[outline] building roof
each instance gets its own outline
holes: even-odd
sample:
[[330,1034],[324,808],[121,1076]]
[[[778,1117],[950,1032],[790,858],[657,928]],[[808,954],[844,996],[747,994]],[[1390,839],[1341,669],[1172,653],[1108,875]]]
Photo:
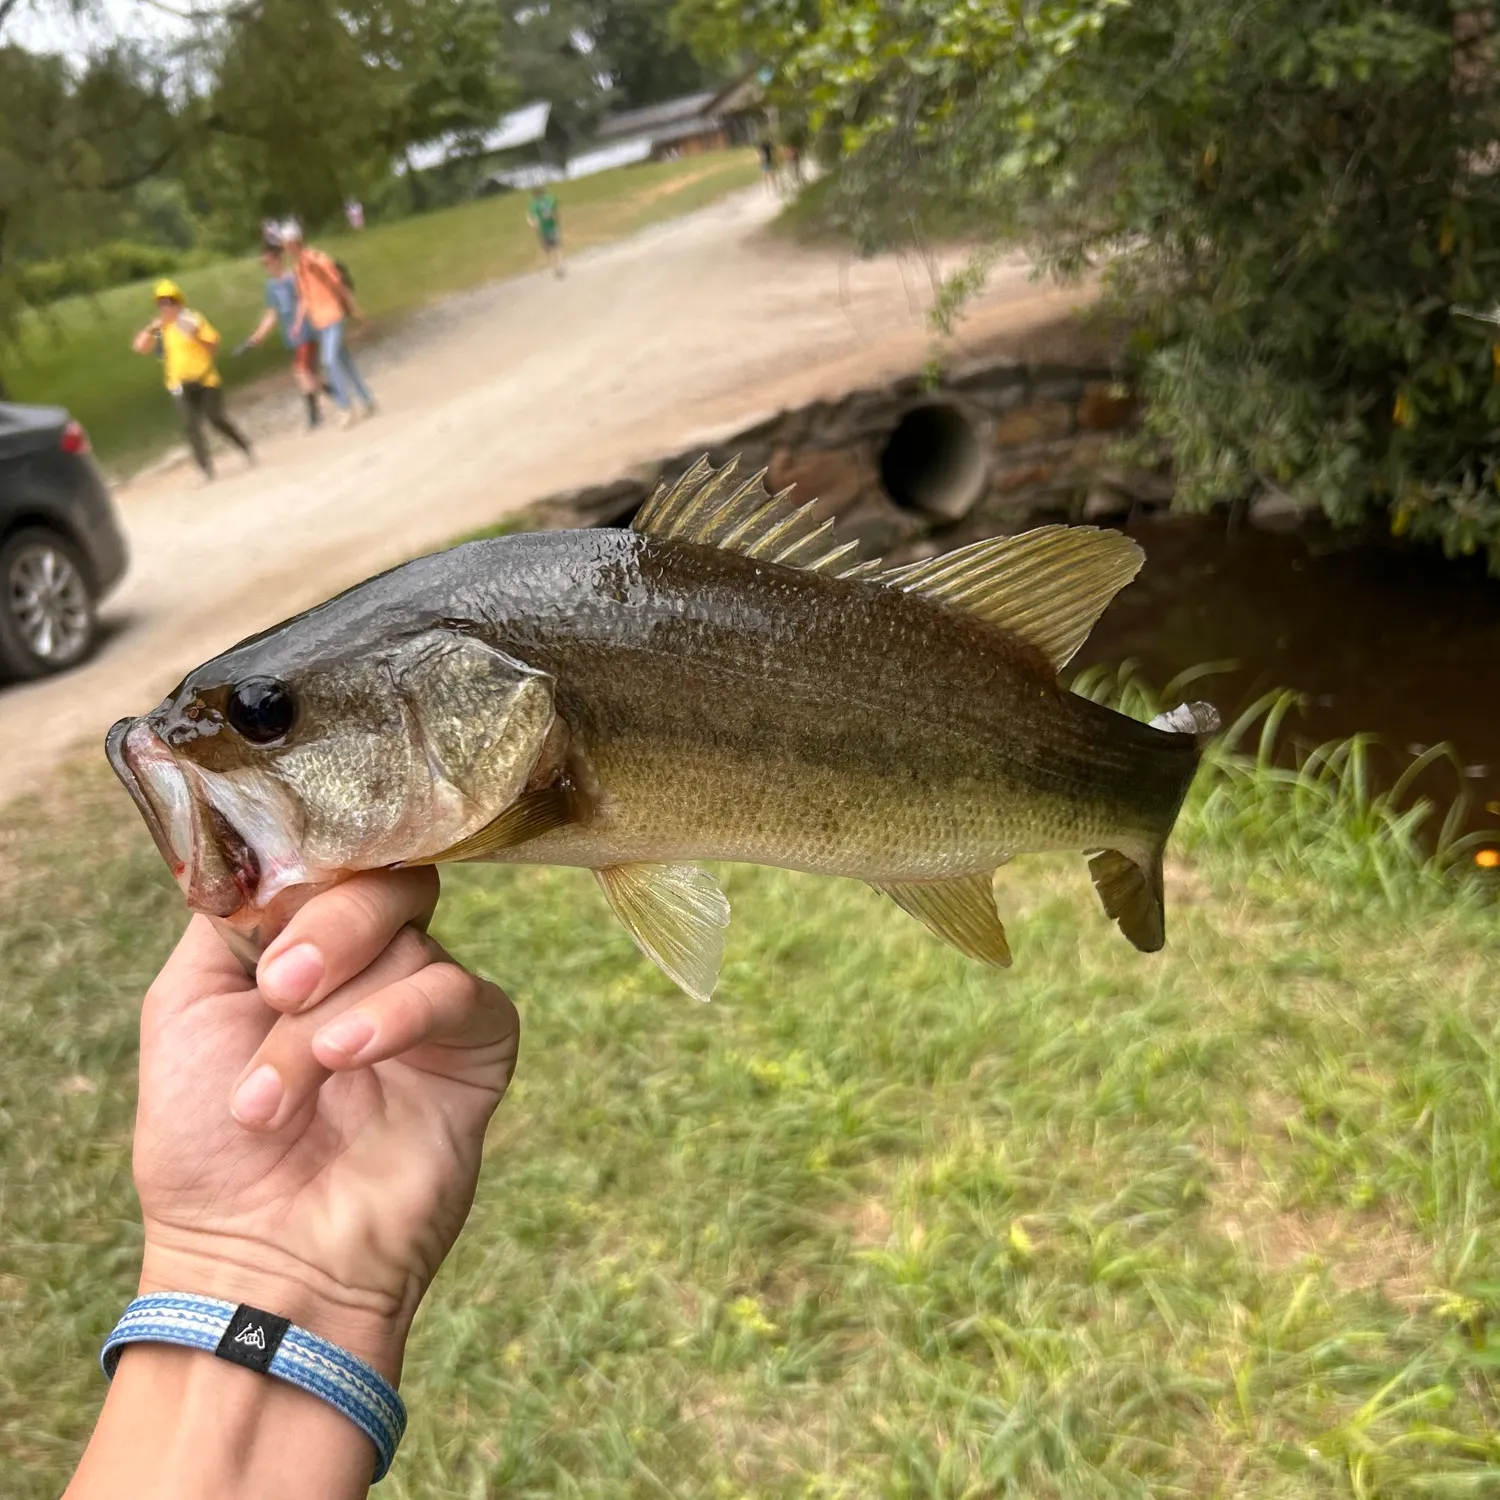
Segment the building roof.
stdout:
[[721,90],[712,103],[712,112],[719,115],[730,115],[758,109],[763,105],[765,91],[764,86],[752,75],[740,80]]
[[[638,137],[660,138],[662,132],[690,121],[711,126],[713,119],[704,119],[718,92],[711,90],[696,93],[642,108],[608,114],[595,132],[600,142]],[[691,133],[677,129],[677,135]]]
[[488,155],[536,143],[546,138],[552,104],[546,101],[538,101],[504,115],[491,129],[478,136],[462,132],[451,132],[413,148],[408,154],[411,165],[416,170],[428,170],[458,157]]
[[642,138],[602,146],[570,158],[565,168],[543,163],[520,166],[495,172],[487,179],[490,183],[517,189],[525,189],[544,182],[579,179],[609,169],[640,162],[649,158],[652,147],[651,139]]

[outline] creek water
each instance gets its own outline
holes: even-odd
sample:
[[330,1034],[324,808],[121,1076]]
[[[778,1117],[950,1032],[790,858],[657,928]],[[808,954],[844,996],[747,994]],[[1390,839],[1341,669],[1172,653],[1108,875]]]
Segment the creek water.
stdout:
[[1384,742],[1380,763],[1392,778],[1422,748],[1451,743],[1463,769],[1443,763],[1427,770],[1414,790],[1445,810],[1463,790],[1469,794],[1468,830],[1500,828],[1500,580],[1487,577],[1482,559],[1447,560],[1435,551],[1358,542],[1317,529],[1287,533],[1229,527],[1223,514],[1203,517],[1146,516],[1126,528],[1143,546],[1147,560],[1139,576],[1107,609],[1075,665],[1137,661],[1145,678],[1159,687],[1194,664],[1229,660],[1234,668],[1195,683],[1189,695],[1214,701],[1226,723],[1270,688],[1291,688],[1306,696],[1303,712],[1289,716],[1282,736],[1287,759],[1314,745],[1369,730]]

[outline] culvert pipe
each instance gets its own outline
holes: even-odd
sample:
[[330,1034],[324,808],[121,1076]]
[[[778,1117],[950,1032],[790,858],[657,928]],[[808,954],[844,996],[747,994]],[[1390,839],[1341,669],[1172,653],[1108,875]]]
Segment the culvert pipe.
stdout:
[[954,520],[967,513],[984,490],[989,472],[985,448],[971,420],[956,405],[945,401],[934,401],[913,407],[902,416],[879,452],[879,474],[886,496],[898,507]]

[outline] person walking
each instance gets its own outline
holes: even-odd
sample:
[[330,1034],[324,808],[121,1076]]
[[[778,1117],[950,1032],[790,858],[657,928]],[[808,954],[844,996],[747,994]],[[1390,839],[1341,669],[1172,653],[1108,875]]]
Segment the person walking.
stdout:
[[265,294],[266,310],[244,346],[258,347],[279,323],[283,343],[291,353],[293,377],[306,405],[308,430],[313,430],[321,424],[319,395],[322,385],[319,369],[318,344],[314,331],[304,324],[298,333],[293,333],[299,301],[296,276],[287,262],[279,228],[268,228],[264,233],[261,261],[266,274]]
[[250,464],[256,462],[251,442],[229,419],[224,406],[221,377],[216,362],[221,340],[218,332],[202,315],[187,309],[181,289],[174,281],[163,279],[153,287],[158,315],[136,335],[131,345],[136,353],[162,358],[164,383],[179,405],[192,452],[206,480],[214,479],[214,468],[204,424],[209,423],[241,450]]
[[363,313],[340,267],[327,253],[306,245],[299,223],[289,220],[282,228],[282,240],[293,269],[299,299],[291,330],[294,338],[309,327],[315,332],[323,371],[327,376],[342,426],[350,426],[357,418],[354,402],[357,398],[366,417],[375,411],[375,402],[358,371],[346,342],[345,324],[348,317],[363,318]]
[[763,179],[768,192],[777,192],[776,181],[777,155],[775,145],[769,134],[763,134],[758,142],[757,147]]
[[527,217],[537,234],[545,256],[555,275],[560,278],[565,275],[560,241],[559,206],[557,198],[541,184],[533,187]]

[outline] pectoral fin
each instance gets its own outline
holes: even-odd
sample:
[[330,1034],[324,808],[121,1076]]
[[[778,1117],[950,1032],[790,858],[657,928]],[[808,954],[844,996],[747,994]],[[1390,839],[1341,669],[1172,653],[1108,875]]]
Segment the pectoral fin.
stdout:
[[478,860],[529,841],[566,824],[571,816],[569,798],[565,788],[556,787],[523,794],[496,818],[475,833],[438,853],[408,863],[415,865]]
[[695,866],[636,863],[597,869],[595,873],[613,910],[641,951],[684,991],[703,1002],[710,999],[718,979],[730,911],[729,904],[713,875]]
[[969,957],[998,967],[1010,967],[1011,953],[994,902],[991,873],[927,882],[872,883],[873,888],[891,897],[904,910],[928,927],[932,932]]

